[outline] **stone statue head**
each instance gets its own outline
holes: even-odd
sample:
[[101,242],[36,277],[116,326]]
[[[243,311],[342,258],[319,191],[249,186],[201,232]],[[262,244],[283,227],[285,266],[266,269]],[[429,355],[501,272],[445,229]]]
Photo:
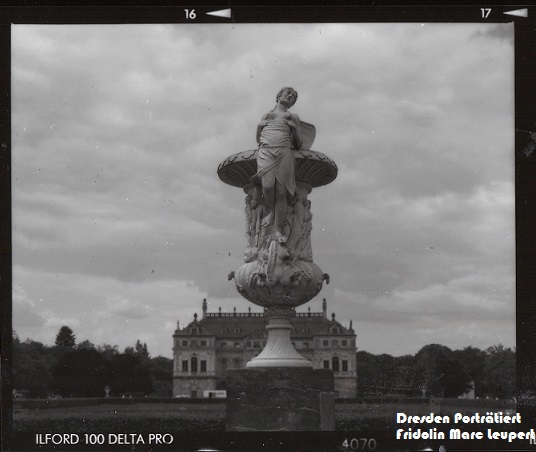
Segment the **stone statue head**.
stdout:
[[294,105],[297,100],[298,96],[298,94],[296,90],[295,90],[291,87],[283,87],[278,93],[276,97],[276,102],[278,102],[280,98],[284,91],[288,90],[292,90],[294,93],[294,99],[290,106],[290,107]]

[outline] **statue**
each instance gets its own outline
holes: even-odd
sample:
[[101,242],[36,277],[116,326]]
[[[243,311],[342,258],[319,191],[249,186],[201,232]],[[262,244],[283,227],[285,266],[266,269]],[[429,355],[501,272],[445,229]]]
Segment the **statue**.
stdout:
[[314,187],[322,187],[334,180],[337,175],[337,165],[325,155],[310,149],[316,135],[315,126],[302,122],[298,116],[287,111],[296,103],[298,95],[294,88],[284,87],[277,95],[274,109],[263,115],[257,126],[257,149],[238,153],[230,156],[218,166],[218,175],[223,182],[242,188],[245,193],[245,228],[246,242],[245,263],[236,270],[229,273],[228,280],[234,279],[237,291],[245,298],[256,305],[264,307],[268,333],[267,344],[260,354],[247,363],[246,367],[312,367],[312,363],[297,353],[290,340],[291,323],[290,319],[296,315],[295,308],[308,302],[320,292],[324,282],[329,284],[329,275],[325,273],[314,263],[311,242],[312,220],[311,203],[307,198]]
[[296,102],[298,95],[294,88],[286,87],[281,89],[276,98],[276,105],[274,109],[264,115],[258,125],[256,136],[258,145],[257,162],[258,172],[251,178],[254,183],[261,186],[263,195],[269,210],[268,214],[263,219],[263,223],[269,225],[273,223],[275,240],[283,244],[289,239],[282,230],[288,207],[294,200],[296,189],[294,170],[294,158],[292,154],[292,147],[299,149],[303,142],[299,117],[295,114],[291,114],[288,110]]

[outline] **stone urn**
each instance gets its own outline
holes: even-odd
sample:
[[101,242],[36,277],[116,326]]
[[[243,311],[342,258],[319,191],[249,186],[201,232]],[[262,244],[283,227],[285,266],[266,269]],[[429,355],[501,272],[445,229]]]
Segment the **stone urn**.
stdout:
[[314,188],[326,185],[336,178],[338,170],[336,164],[327,156],[319,152],[307,149],[293,150],[296,191],[294,198],[289,204],[283,226],[286,239],[284,243],[276,239],[272,226],[263,221],[267,213],[267,207],[261,191],[251,180],[257,171],[257,150],[251,150],[231,155],[220,164],[217,171],[220,179],[226,183],[243,189],[245,193],[245,230],[246,246],[243,266],[229,274],[229,280],[234,279],[238,292],[249,301],[265,309],[268,335],[267,344],[261,353],[246,365],[246,367],[312,367],[312,363],[297,353],[290,339],[292,329],[291,318],[295,316],[295,308],[308,302],[320,292],[324,282],[329,283],[329,276],[314,263],[311,242],[312,219],[311,206],[308,196]]

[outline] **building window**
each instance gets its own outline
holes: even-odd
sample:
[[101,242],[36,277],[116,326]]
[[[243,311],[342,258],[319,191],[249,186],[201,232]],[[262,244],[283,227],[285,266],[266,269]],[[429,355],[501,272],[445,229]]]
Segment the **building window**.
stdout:
[[338,340],[332,340],[332,346],[334,347],[338,346]]
[[200,346],[202,347],[206,347],[207,345],[207,341],[205,340],[201,340],[200,342]]
[[226,342],[221,342],[220,345],[221,348],[226,348],[227,344]]
[[221,361],[221,365],[223,373],[224,372],[226,371],[228,366],[228,362],[226,358],[223,358]]
[[196,373],[197,372],[198,362],[197,357],[192,357],[191,360],[191,371],[192,373]]
[[335,357],[332,358],[332,370],[335,372],[339,372],[339,358],[335,356]]
[[201,360],[200,363],[200,372],[207,372],[207,361],[205,360]]
[[337,327],[332,327],[331,330],[331,334],[340,334],[340,329]]
[[240,359],[236,358],[234,358],[233,361],[233,367],[236,369],[238,369],[242,367],[242,361]]
[[221,333],[224,334],[228,333],[228,329],[227,327],[223,327],[221,330]]
[[237,326],[234,330],[235,333],[240,333],[241,331],[242,330],[238,327]]
[[188,372],[188,360],[183,360],[182,363],[182,372]]
[[303,347],[305,348],[309,348],[309,343],[307,342],[303,342]]
[[240,348],[240,342],[234,342],[234,348]]
[[348,372],[348,361],[346,360],[342,360],[342,371],[344,372]]
[[342,340],[341,344],[343,347],[347,347],[348,343],[348,341],[346,340]]
[[309,332],[309,328],[307,327],[303,327],[302,331],[303,333],[307,333]]
[[327,340],[323,340],[323,345],[324,347],[328,347],[329,345],[329,341]]
[[197,347],[197,342],[196,340],[192,340],[191,343],[191,347]]
[[183,339],[182,344],[183,347],[187,347],[188,345],[188,340],[184,340]]
[[259,348],[260,346],[259,341],[253,341],[253,347],[255,348]]
[[246,345],[249,349],[252,345],[251,341],[247,341]]
[[324,360],[323,363],[323,367],[324,369],[328,369],[330,368],[330,364],[329,360]]
[[191,334],[197,334],[199,333],[199,329],[197,328],[192,328],[191,330]]

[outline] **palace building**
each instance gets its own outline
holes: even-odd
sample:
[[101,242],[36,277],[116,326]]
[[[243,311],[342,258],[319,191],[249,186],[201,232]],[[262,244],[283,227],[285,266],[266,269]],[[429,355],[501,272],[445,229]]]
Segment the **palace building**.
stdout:
[[[226,369],[244,368],[247,363],[261,352],[267,341],[264,313],[241,312],[221,313],[221,307],[217,313],[208,313],[206,298],[202,305],[202,319],[194,314],[194,320],[181,329],[177,322],[177,328],[173,335],[173,353],[174,359],[173,382],[173,397],[206,397],[209,391],[225,390]],[[337,321],[334,313],[329,320],[327,314],[327,302],[324,298],[321,312],[306,312],[296,313],[296,317],[291,320],[294,329],[291,333],[291,339],[298,353],[312,362],[314,368],[330,368],[334,373],[336,397],[351,398],[356,397],[356,337],[351,320],[348,329]]]

